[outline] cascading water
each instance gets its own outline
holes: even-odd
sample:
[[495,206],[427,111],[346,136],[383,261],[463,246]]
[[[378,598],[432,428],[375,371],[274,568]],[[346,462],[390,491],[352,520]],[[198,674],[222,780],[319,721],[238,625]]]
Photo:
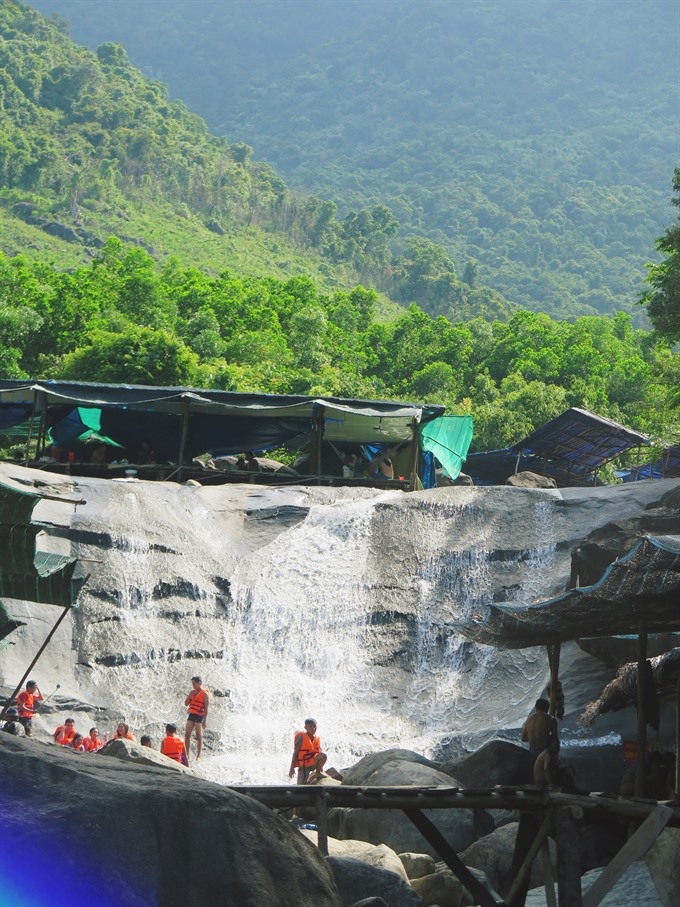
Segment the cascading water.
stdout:
[[[212,694],[205,753],[198,771],[222,783],[284,783],[287,779],[294,733],[308,716],[315,716],[330,763],[341,769],[368,753],[396,746],[435,756],[443,740],[455,739],[459,748],[478,746],[501,729],[518,728],[547,678],[545,653],[540,649],[504,651],[478,646],[457,635],[450,625],[498,600],[530,600],[559,592],[569,576],[571,545],[591,528],[593,511],[556,493],[507,488],[457,488],[410,494],[359,489],[267,489],[254,486],[224,486],[200,489],[157,482],[81,480],[76,490],[85,501],[69,524],[70,547],[92,573],[72,617],[72,650],[42,683],[59,682],[65,695],[88,706],[88,718],[110,730],[123,718],[139,733],[150,732],[157,743],[167,720],[183,726],[191,675],[200,673]],[[14,652],[0,660],[3,684],[28,661],[21,628]],[[597,502],[602,524],[618,514],[612,493]]]

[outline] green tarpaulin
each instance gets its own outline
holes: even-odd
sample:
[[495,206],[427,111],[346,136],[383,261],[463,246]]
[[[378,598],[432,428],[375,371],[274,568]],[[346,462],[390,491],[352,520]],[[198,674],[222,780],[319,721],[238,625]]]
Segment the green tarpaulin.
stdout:
[[432,452],[441,464],[444,474],[453,479],[457,478],[461,471],[462,465],[466,458],[471,442],[473,434],[473,421],[470,415],[463,416],[445,415],[421,425],[419,430],[421,449]]

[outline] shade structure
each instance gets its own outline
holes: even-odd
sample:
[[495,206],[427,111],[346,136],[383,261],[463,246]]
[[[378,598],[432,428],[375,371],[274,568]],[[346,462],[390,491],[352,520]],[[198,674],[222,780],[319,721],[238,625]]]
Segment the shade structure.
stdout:
[[509,602],[490,605],[484,614],[478,614],[467,621],[455,624],[455,629],[467,637],[484,644],[508,648],[519,648],[559,643],[580,638],[636,634],[643,618],[649,633],[680,631],[680,535],[658,537],[645,536],[626,554],[608,567],[601,579],[591,586],[573,589],[560,596],[538,603],[523,603]]
[[153,448],[162,459],[176,460],[181,444],[186,460],[207,452],[216,455],[238,454],[248,450],[263,451],[286,445],[300,445],[320,431],[324,439],[335,442],[395,444],[412,438],[418,425],[443,415],[445,408],[438,405],[290,395],[242,394],[224,391],[48,381],[21,381],[2,379],[0,383],[0,426],[16,424],[38,414],[51,426],[62,420],[73,410],[97,409],[100,413],[100,432],[132,452],[144,440],[153,439]]
[[574,486],[593,485],[597,471],[606,463],[625,452],[640,446],[649,446],[651,442],[646,436],[618,423],[586,410],[572,407],[512,446],[504,449],[471,454],[466,460],[466,472],[471,475],[476,484],[502,484],[511,475],[520,471],[531,471],[554,478],[559,486]]
[[624,482],[632,482],[647,479],[672,478],[680,478],[680,445],[674,445],[664,448],[660,457],[655,461],[633,467],[625,472],[622,477]]
[[22,600],[71,608],[85,579],[73,576],[77,562],[75,558],[36,550],[36,536],[46,525],[32,520],[32,512],[40,498],[39,494],[17,489],[0,482],[0,642],[23,623],[12,617],[3,599]]

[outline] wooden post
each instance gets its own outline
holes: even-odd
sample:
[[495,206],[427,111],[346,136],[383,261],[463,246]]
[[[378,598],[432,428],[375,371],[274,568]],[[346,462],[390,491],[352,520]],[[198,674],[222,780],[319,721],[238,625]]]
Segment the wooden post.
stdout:
[[321,786],[316,801],[316,818],[318,837],[318,845],[319,849],[324,856],[328,856],[328,826],[327,817],[328,813],[327,804],[327,795]]
[[679,677],[676,689],[676,697],[675,701],[676,709],[675,753],[676,759],[675,784],[674,786],[676,799],[680,794],[680,679]]
[[182,479],[182,471],[189,426],[190,403],[188,399],[184,398],[182,402],[182,418],[181,435],[178,456],[178,461],[177,478],[180,483]]
[[647,623],[644,617],[640,621],[638,633],[638,667],[637,690],[637,747],[635,785],[635,796],[641,798],[644,794],[644,781],[646,769],[646,725],[647,721],[646,708],[646,687]]
[[320,484],[322,456],[322,440],[324,432],[325,416],[325,406],[321,405],[315,406],[315,413],[313,423],[313,432],[311,441],[310,462],[310,472],[317,477],[317,484]]
[[30,447],[33,431],[37,405],[38,390],[34,390],[33,395],[33,399],[28,433],[26,443],[24,462],[24,466],[28,466],[29,460]]
[[536,817],[532,815],[521,814],[511,866],[510,875],[515,877],[505,896],[506,901],[510,907],[523,907],[528,889],[531,867],[540,849],[545,844],[553,817],[550,811],[546,811],[541,827],[536,830]]
[[541,850],[544,878],[544,884],[546,896],[546,907],[557,907],[557,902],[554,887],[554,878],[550,856],[550,851],[547,839],[545,839],[541,846]]
[[576,817],[572,807],[559,807],[556,812],[557,879],[558,883],[558,901],[559,907],[582,907],[581,882],[581,859],[578,833],[575,820],[581,810],[576,810]]
[[410,490],[413,491],[417,489],[418,463],[420,451],[419,444],[419,433],[418,435],[419,424],[415,417],[412,426],[412,452],[409,478],[410,486]]
[[559,675],[559,668],[561,648],[560,642],[548,646],[548,655],[551,673],[550,690],[550,698],[549,713],[555,717],[558,691]]

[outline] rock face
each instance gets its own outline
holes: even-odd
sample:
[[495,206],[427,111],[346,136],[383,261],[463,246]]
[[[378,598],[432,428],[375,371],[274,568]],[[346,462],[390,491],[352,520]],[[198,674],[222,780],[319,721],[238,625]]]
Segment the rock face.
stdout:
[[373,866],[354,858],[329,856],[327,861],[332,871],[342,899],[342,907],[351,907],[369,897],[382,898],[384,904],[394,907],[422,907],[422,899],[409,884],[393,872]]
[[[0,814],[3,844],[0,863],[2,881],[17,879],[17,900],[6,890],[7,903],[22,903],[24,896],[33,902],[50,903],[50,892],[67,884],[73,903],[87,903],[95,890],[98,903],[134,907],[185,905],[189,907],[340,907],[342,903],[328,867],[321,854],[281,817],[254,801],[217,785],[189,776],[64,749],[0,734],[0,771],[2,775]],[[32,854],[41,872],[16,872],[26,854]]]
[[[561,592],[570,580],[572,548],[595,528],[638,515],[680,482],[643,482],[614,488],[546,489],[455,487],[412,493],[351,488],[267,488],[248,484],[198,487],[137,480],[72,479],[2,463],[0,479],[55,498],[61,492],[70,505],[44,499],[33,513],[46,524],[44,541],[53,552],[77,555],[89,577],[75,607],[66,618],[35,668],[42,690],[61,689],[50,704],[80,703],[86,713],[81,724],[96,724],[103,713],[159,740],[166,722],[182,724],[191,675],[200,674],[213,696],[200,773],[226,783],[286,781],[293,734],[308,714],[315,715],[330,764],[342,768],[373,751],[402,748],[430,755],[445,736],[456,738],[460,754],[472,751],[506,730],[514,736],[548,680],[547,659],[544,650],[488,650],[458,637],[454,624],[492,601],[533,600]],[[26,621],[0,658],[0,686],[6,694],[12,691],[59,615],[53,607],[11,603],[11,614]],[[603,688],[601,675],[589,690],[586,680],[600,664],[584,657],[573,675],[565,650],[560,665],[569,707],[578,711]],[[55,723],[36,720],[36,737],[50,735]]]

